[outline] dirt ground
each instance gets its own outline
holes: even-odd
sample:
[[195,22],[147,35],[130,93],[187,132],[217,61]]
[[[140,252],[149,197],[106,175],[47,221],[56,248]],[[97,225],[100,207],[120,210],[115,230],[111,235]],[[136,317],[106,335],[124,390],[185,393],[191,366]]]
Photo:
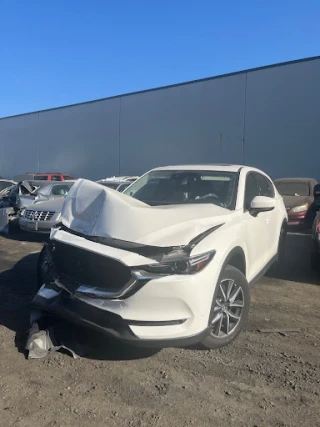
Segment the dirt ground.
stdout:
[[[268,426],[320,426],[320,326],[320,279],[311,270],[309,264],[310,236],[291,233],[288,237],[287,260],[279,277],[265,277],[252,289],[252,304],[247,327],[234,344],[218,351],[203,351],[192,349],[166,349],[161,351],[139,350],[86,331],[81,331],[81,338],[92,349],[85,357],[75,360],[65,353],[54,353],[41,360],[26,360],[22,350],[24,333],[27,329],[30,304],[35,291],[35,268],[41,243],[32,241],[25,235],[17,235],[12,238],[0,237],[0,398],[1,426],[123,426],[134,427],[218,426],[257,427]],[[298,328],[300,332],[286,334],[257,332],[261,328],[275,329]]]

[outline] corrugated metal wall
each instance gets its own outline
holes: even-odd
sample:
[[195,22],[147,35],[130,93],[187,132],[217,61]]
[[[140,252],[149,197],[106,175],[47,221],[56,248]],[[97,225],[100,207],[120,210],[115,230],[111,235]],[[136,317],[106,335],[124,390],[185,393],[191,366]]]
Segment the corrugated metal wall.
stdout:
[[28,171],[61,171],[80,177],[95,179],[118,174],[140,174],[153,167],[166,164],[217,162],[244,163],[262,168],[274,178],[282,176],[311,176],[320,180],[320,169],[317,156],[320,136],[320,58],[186,84],[88,103],[8,118],[0,120],[0,175],[8,177]]

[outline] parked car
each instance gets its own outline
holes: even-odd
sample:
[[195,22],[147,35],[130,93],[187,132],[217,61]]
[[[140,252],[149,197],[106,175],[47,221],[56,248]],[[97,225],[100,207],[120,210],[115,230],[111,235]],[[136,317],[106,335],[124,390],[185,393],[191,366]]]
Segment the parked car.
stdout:
[[125,189],[129,187],[132,183],[132,181],[125,181],[127,182],[120,183],[116,190],[120,192],[124,192]]
[[97,182],[114,181],[128,181],[133,182],[135,181],[140,177],[136,176],[112,176],[114,177],[110,177],[103,179],[102,179]]
[[140,177],[138,176],[121,176],[123,177],[118,177],[119,180],[122,179],[120,180],[133,182],[135,181]]
[[112,178],[113,179],[109,179],[97,181],[100,184],[106,187],[111,188],[118,191],[122,192],[130,185],[135,181],[129,180],[120,180]]
[[233,165],[188,165],[153,169],[121,193],[83,179],[77,181],[68,194],[62,207],[61,224],[52,229],[50,242],[40,254],[38,268],[39,290],[33,301],[33,307],[95,328],[128,343],[157,347],[188,345],[201,342],[205,348],[217,348],[228,344],[236,338],[246,323],[250,304],[250,286],[258,280],[274,262],[283,256],[288,216],[283,201],[269,177],[258,169]]
[[4,190],[8,188],[14,186],[12,185],[18,184],[14,181],[10,180],[0,179],[0,193]]
[[32,204],[63,197],[67,195],[75,181],[70,181],[66,182],[55,182],[47,183],[32,194],[20,195],[19,197],[18,206],[20,210]]
[[64,201],[63,197],[37,203],[27,207],[22,214],[19,219],[19,225],[21,230],[42,233],[50,233],[52,227],[58,223],[61,215],[61,209]]
[[274,181],[275,185],[278,191],[284,200],[288,215],[288,226],[305,226],[311,229],[312,220],[310,215],[308,215],[310,208],[313,202],[313,191],[317,181],[311,178],[283,178]]
[[20,202],[20,198],[26,197],[30,198],[34,198],[36,192],[40,188],[33,185],[33,184],[27,181],[23,181],[1,191],[0,196],[0,207],[9,207],[13,208],[16,214],[19,212],[21,203]]
[[75,178],[69,175],[64,174],[60,173],[35,173],[30,172],[20,175],[18,175],[14,177],[15,181],[60,181],[75,180]]

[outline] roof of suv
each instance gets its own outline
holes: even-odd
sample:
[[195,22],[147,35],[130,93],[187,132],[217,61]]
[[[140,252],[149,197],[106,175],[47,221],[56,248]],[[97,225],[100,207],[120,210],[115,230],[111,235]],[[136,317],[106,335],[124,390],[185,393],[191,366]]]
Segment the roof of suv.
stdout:
[[57,172],[26,172],[25,175],[31,174],[32,175],[65,175],[69,176],[68,175],[63,173]]

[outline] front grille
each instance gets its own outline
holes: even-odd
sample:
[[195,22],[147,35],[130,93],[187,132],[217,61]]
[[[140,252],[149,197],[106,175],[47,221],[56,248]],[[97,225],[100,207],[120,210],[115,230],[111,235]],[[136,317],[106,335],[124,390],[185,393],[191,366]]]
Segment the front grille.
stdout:
[[110,291],[116,291],[120,290],[128,283],[132,276],[130,268],[115,260],[102,255],[98,254],[79,248],[55,241],[51,250],[53,263],[59,275],[62,275],[63,282],[65,286],[70,286],[71,291],[75,291],[75,285],[80,284],[106,289]]
[[33,221],[47,221],[51,220],[55,212],[49,211],[42,211],[30,210],[26,210],[25,214],[25,218],[26,218]]

